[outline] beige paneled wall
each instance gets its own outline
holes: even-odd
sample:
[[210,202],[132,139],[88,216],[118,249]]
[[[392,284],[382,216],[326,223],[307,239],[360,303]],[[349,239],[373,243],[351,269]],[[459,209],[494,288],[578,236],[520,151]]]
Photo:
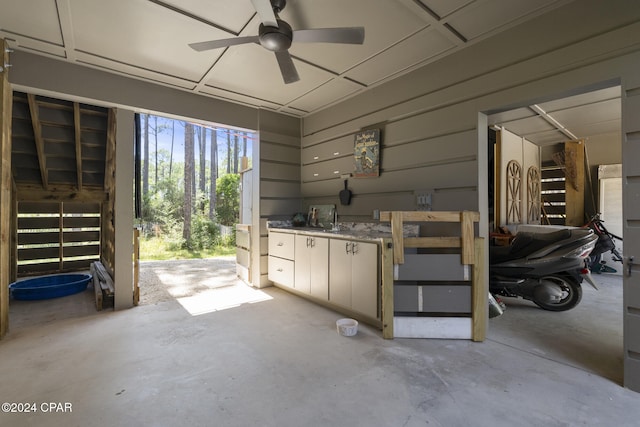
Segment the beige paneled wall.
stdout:
[[[433,189],[433,210],[478,209],[487,197],[487,188],[479,188],[478,183],[486,180],[486,164],[477,160],[484,158],[483,129],[478,129],[479,113],[501,111],[611,85],[638,66],[637,35],[640,30],[640,7],[629,8],[626,1],[603,2],[586,0],[589,4],[574,2],[559,8],[552,18],[542,15],[528,22],[352,98],[303,119],[302,150],[302,194],[305,206],[311,203],[335,203],[343,182],[336,175],[352,171],[353,134],[363,129],[380,128],[382,132],[381,173],[379,178],[349,180],[354,195],[352,205],[338,208],[339,213],[353,219],[370,218],[372,209],[415,209],[415,190]],[[620,27],[615,21],[629,23]],[[580,26],[574,25],[579,14]]]
[[[340,220],[372,220],[373,209],[386,210],[416,210],[415,191],[425,190],[432,193],[433,209],[466,209],[477,210],[476,182],[477,178],[477,140],[474,121],[470,120],[466,122],[458,119],[456,107],[434,112],[419,112],[383,123],[367,125],[358,119],[354,120],[354,127],[350,129],[343,125],[335,128],[340,134],[333,136],[329,130],[303,137],[302,160],[302,194],[306,205],[314,203],[337,204]],[[379,128],[381,132],[380,176],[376,178],[349,178],[349,188],[353,193],[352,203],[348,206],[339,205],[338,192],[344,188],[340,175],[354,172],[354,133],[364,128]]]
[[254,203],[259,203],[259,209],[254,209],[254,213],[259,212],[252,222],[261,226],[253,228],[252,241],[260,241],[260,245],[253,245],[252,250],[257,252],[251,257],[254,261],[253,270],[253,277],[259,277],[253,284],[260,287],[270,285],[267,278],[268,234],[265,222],[269,219],[289,219],[297,212],[301,211],[300,174],[300,119],[261,110],[259,116],[259,135],[260,141],[258,150],[253,154],[259,156],[259,182],[254,182],[254,186],[260,190],[254,192],[255,196]]

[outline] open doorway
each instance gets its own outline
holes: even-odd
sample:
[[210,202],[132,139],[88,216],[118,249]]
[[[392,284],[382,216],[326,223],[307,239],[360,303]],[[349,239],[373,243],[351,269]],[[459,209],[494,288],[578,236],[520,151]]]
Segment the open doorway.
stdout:
[[[496,112],[488,116],[489,131],[489,205],[490,229],[505,226],[513,233],[524,230],[548,229],[552,226],[582,226],[596,213],[602,213],[608,229],[621,237],[622,191],[615,181],[615,172],[622,160],[621,113],[620,86],[605,86],[594,90],[574,91],[568,96],[542,102],[526,104],[518,108]],[[620,275],[622,264],[613,265],[608,261],[619,273],[592,275],[600,288],[597,292],[584,282],[582,301],[572,310],[557,313],[541,310],[528,300],[506,298],[507,308],[504,315],[490,321],[489,338],[534,354],[584,369],[622,384],[623,370],[622,279]],[[538,216],[531,217],[527,189],[527,176],[523,174],[521,198],[512,197],[507,201],[505,185],[499,174],[506,173],[506,163],[516,159],[521,165],[536,164],[540,171],[540,192]],[[581,141],[584,146],[584,177],[582,182],[579,213],[569,220],[571,210],[576,207],[576,199],[565,195],[566,160],[559,155],[567,141]],[[519,203],[521,217],[511,215],[509,200]],[[506,149],[499,146],[509,140],[512,145]],[[619,251],[622,245],[617,241]]]
[[[165,300],[191,298],[199,293],[236,285],[236,226],[241,220],[243,193],[252,193],[242,178],[245,173],[251,171],[254,133],[248,130],[234,129],[208,123],[199,123],[149,114],[137,114],[136,118],[137,136],[136,186],[135,199],[137,226],[140,231],[140,304],[154,304]],[[186,274],[190,280],[182,280]]]

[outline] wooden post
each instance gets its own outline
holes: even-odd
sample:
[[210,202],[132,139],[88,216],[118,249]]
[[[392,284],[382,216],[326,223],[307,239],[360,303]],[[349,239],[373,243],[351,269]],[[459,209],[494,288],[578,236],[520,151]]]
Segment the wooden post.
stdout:
[[399,211],[393,211],[391,214],[391,227],[392,231],[393,245],[396,250],[394,250],[394,264],[404,264],[404,245],[403,238],[404,240],[403,231],[403,212]]
[[12,204],[11,141],[12,93],[8,78],[8,71],[4,64],[9,63],[8,46],[5,40],[0,39],[0,66],[2,70],[0,74],[0,339],[7,333],[9,325],[9,291],[8,287],[10,282],[11,263],[16,261],[11,256],[12,213]]
[[134,262],[134,287],[133,300],[134,306],[138,306],[140,297],[139,278],[139,269],[140,247],[140,228],[134,228]]
[[565,142],[565,190],[566,214],[565,225],[570,226],[581,226],[585,223],[584,212],[585,175],[584,160],[584,140],[570,141]]
[[381,272],[382,276],[381,307],[381,312],[382,330],[383,338],[388,339],[393,339],[394,335],[394,297],[393,293],[394,285],[394,276],[393,272],[394,264],[393,260],[394,252],[392,240],[388,239],[383,239],[382,246],[382,268]]
[[488,318],[488,287],[484,280],[485,265],[484,256],[484,238],[476,238],[474,243],[475,257],[475,263],[473,267],[472,294],[472,341],[484,341],[486,337],[487,324]]
[[460,213],[461,231],[461,263],[467,265],[474,264],[474,227],[472,213],[468,211],[464,211]]

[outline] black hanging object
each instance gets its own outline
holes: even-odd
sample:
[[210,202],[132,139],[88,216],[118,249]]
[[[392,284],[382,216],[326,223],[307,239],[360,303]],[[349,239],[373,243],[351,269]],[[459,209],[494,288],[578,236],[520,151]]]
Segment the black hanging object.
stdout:
[[352,194],[352,193],[348,188],[348,180],[344,179],[344,189],[340,191],[339,195],[340,203],[343,205],[349,205],[351,200]]

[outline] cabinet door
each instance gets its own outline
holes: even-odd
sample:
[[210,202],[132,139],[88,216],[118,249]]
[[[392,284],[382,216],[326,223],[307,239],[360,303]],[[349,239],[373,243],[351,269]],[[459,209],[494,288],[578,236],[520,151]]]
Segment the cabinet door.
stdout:
[[353,242],[346,240],[330,239],[329,248],[330,265],[329,278],[329,301],[347,308],[351,308],[352,291],[351,290],[352,271],[351,264],[352,266],[351,246]]
[[356,311],[374,318],[378,318],[378,245],[372,243],[354,242],[352,258],[351,281],[351,308]]
[[310,268],[310,294],[315,297],[319,298],[326,301],[329,297],[329,238],[312,237],[313,241],[311,243],[309,252],[310,256],[309,262]]
[[310,270],[311,254],[310,239],[313,238],[303,235],[295,235],[295,281],[294,288],[307,294],[310,294],[310,283],[311,275]]

